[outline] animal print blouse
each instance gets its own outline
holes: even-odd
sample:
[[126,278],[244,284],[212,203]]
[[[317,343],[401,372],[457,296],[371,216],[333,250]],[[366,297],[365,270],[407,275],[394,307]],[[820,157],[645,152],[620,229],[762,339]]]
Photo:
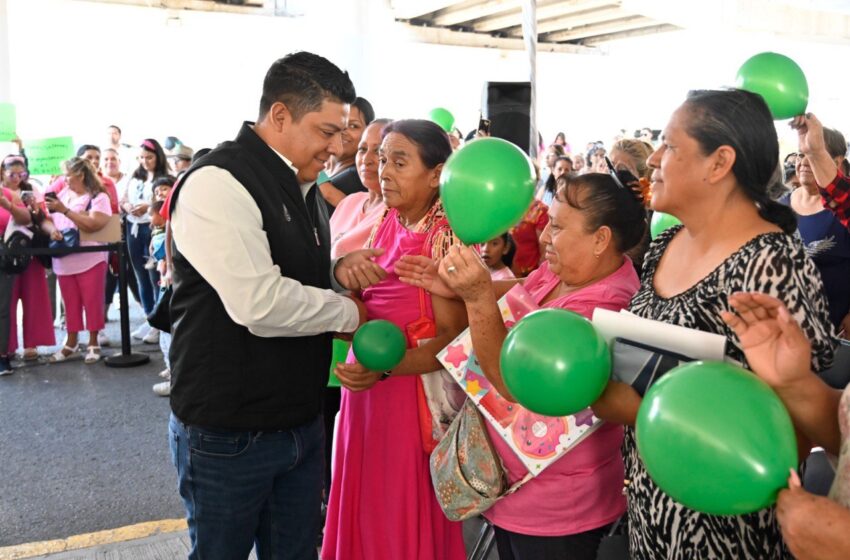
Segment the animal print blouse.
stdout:
[[[727,355],[747,365],[737,338],[721,319],[720,311],[729,310],[728,295],[740,291],[759,291],[781,299],[812,342],[812,369],[816,372],[826,369],[832,362],[835,342],[819,274],[799,242],[791,236],[780,233],[766,233],[753,238],[708,275],[685,292],[665,299],[654,292],[653,281],[657,266],[670,241],[682,227],[668,229],[654,241],[645,258],[642,286],[631,302],[630,310],[639,316],[723,335],[727,338]],[[634,428],[627,428],[623,448],[626,469],[630,547],[632,559],[717,559],[740,558],[777,559],[791,557],[782,540],[773,507],[742,516],[714,516],[693,511],[676,502],[655,485],[647,473],[636,448]]]

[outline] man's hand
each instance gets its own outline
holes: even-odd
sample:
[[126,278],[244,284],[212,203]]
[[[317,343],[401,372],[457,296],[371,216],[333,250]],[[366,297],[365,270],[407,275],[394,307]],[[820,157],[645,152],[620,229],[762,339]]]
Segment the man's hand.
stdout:
[[826,498],[809,493],[802,488],[798,474],[792,470],[788,481],[789,488],[780,492],[778,496],[776,513],[782,532],[783,539],[797,560],[817,559],[824,560],[849,558],[850,550],[850,536],[846,528],[850,525],[850,510]]
[[362,290],[377,283],[387,277],[387,272],[373,261],[374,257],[384,254],[384,248],[364,249],[351,252],[338,261],[334,270],[334,275],[337,282],[348,290],[356,291]]
[[818,152],[826,151],[823,129],[823,125],[815,115],[811,113],[807,113],[796,117],[790,122],[790,127],[798,132],[798,148],[804,155],[811,155]]
[[368,370],[366,367],[359,363],[352,364],[339,364],[334,370],[335,375],[339,378],[341,384],[351,391],[362,391],[370,388],[380,380],[382,373]]

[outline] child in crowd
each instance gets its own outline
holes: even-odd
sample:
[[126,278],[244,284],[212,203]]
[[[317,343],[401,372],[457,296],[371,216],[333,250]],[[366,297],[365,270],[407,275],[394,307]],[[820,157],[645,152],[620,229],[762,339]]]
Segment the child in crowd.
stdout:
[[515,247],[512,238],[507,232],[500,236],[491,240],[484,244],[479,245],[479,253],[490,272],[492,280],[498,280],[511,279],[515,277],[510,267],[511,267],[515,251]]
[[151,269],[156,268],[160,269],[161,275],[164,271],[165,261],[165,227],[166,219],[159,213],[163,206],[174,183],[174,178],[170,176],[165,176],[155,180],[153,184],[153,202],[150,208],[152,231],[151,231],[150,260],[146,267]]

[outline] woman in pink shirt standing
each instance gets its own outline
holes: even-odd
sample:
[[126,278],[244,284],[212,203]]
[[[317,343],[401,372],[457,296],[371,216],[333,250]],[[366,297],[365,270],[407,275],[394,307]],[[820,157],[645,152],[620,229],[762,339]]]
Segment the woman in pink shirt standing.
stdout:
[[378,152],[381,144],[381,132],[392,119],[376,119],[363,131],[355,157],[355,165],[362,184],[367,188],[367,192],[359,192],[348,195],[340,201],[330,219],[331,243],[331,259],[339,258],[352,251],[362,249],[366,244],[372,229],[386,209],[383,199],[378,174],[379,156]]
[[[19,299],[22,303],[23,317],[22,321],[24,350],[21,357],[25,361],[38,360],[37,346],[52,346],[56,344],[50,298],[49,298],[46,272],[40,258],[33,257],[25,270],[16,276],[10,302],[10,333],[7,353],[12,356],[18,348],[17,308]],[[11,155],[4,158],[0,172],[0,182],[22,200],[30,213],[32,222],[37,225],[44,217],[45,213],[41,205],[40,195],[35,192],[27,180],[29,174],[25,155]]]
[[[624,253],[640,242],[646,228],[645,211],[629,190],[606,173],[561,177],[558,191],[549,210],[549,221],[541,236],[545,251],[545,262],[525,279],[524,286],[540,307],[568,309],[589,318],[596,307],[617,310],[627,307],[639,287],[639,280],[631,261]],[[495,526],[500,560],[595,559],[599,543],[607,528],[625,512],[626,503],[623,491],[624,468],[620,448],[623,438],[622,426],[606,424],[514,493],[500,500],[484,514]],[[500,281],[494,289],[490,276],[472,249],[457,246],[452,248],[439,267],[440,277],[466,304],[474,348],[485,375],[506,399],[513,400],[502,379],[499,364],[500,351],[507,333],[496,301],[513,283]],[[500,436],[488,425],[492,441],[504,464],[512,484],[527,474],[525,468]]]
[[[97,340],[98,333],[104,326],[104,292],[108,252],[91,252],[71,254],[53,258],[53,270],[57,276],[66,312],[67,337],[64,346],[50,358],[50,362],[61,362],[78,356],[78,334],[83,328],[83,314],[85,311],[85,326],[90,334],[85,363],[95,363],[101,358]],[[64,231],[72,229],[93,233],[106,226],[112,213],[110,198],[99,179],[95,168],[87,161],[81,158],[72,158],[67,164],[66,183],[68,187],[56,196],[46,199],[46,206],[52,215],[42,225],[54,240],[62,240]],[[95,245],[100,243],[81,241],[80,246]]]

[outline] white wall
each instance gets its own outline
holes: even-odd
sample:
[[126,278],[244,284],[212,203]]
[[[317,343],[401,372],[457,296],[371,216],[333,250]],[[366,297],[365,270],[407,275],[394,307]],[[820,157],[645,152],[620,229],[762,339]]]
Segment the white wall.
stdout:
[[[123,127],[127,141],[174,135],[196,149],[233,136],[242,120],[255,118],[263,76],[270,62],[290,51],[303,49],[321,53],[350,71],[360,94],[371,100],[379,116],[422,117],[433,107],[444,106],[453,112],[464,132],[476,125],[483,82],[522,80],[528,76],[524,52],[413,44],[384,7],[384,0],[317,0],[305,4],[308,13],[301,19],[190,12],[64,0],[7,0],[13,101],[17,104],[20,134],[25,138],[71,134],[77,142],[103,143],[106,125],[114,123]],[[848,46],[802,44],[761,37],[740,37],[716,31],[711,34],[673,33],[609,45],[605,56],[540,53],[538,61],[538,123],[547,143],[562,129],[575,147],[595,138],[608,142],[618,128],[661,127],[689,89],[732,85],[737,68],[748,56],[764,50],[778,50],[797,60],[808,75],[812,97],[810,107],[828,123],[850,132],[847,88],[837,89],[837,75],[850,54]]]

